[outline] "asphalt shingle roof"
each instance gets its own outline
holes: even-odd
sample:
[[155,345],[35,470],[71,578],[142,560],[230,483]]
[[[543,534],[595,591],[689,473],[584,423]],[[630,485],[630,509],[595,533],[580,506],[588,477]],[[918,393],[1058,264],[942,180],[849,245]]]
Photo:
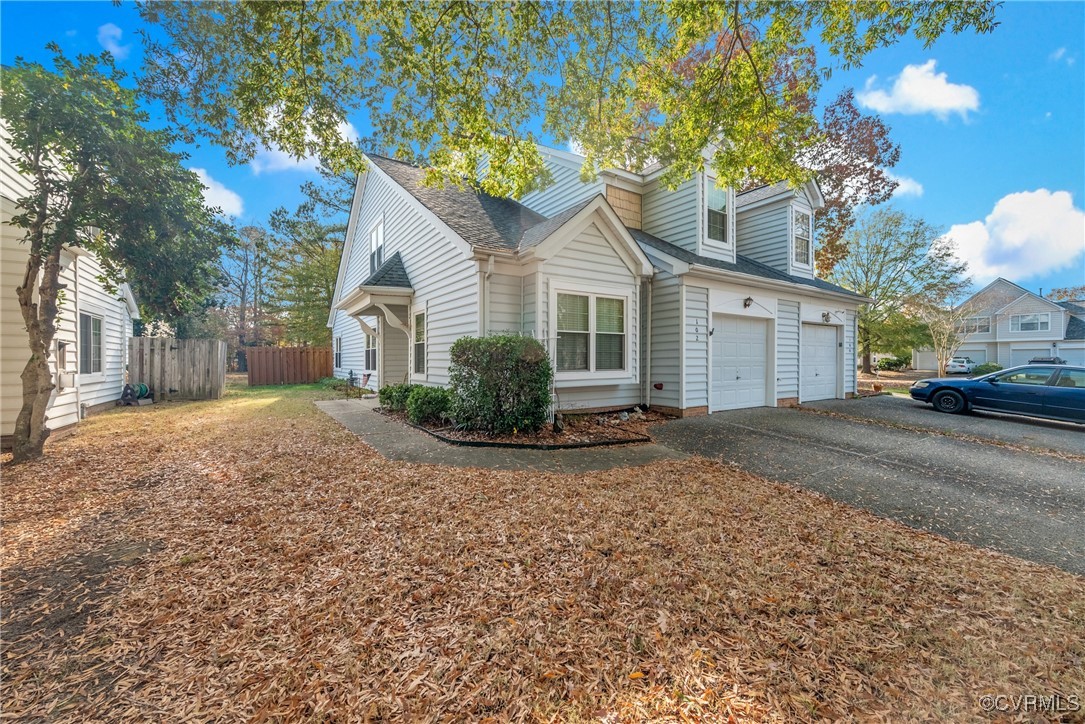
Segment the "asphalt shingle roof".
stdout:
[[1065,335],[1065,340],[1085,340],[1085,302],[1079,301],[1069,301],[1065,302],[1055,302],[1060,306],[1068,310],[1070,313]]
[[403,264],[401,254],[397,251],[366,279],[360,286],[394,287],[398,288],[413,289],[411,282]]
[[593,196],[566,209],[553,217],[530,228],[525,231],[519,243],[519,248],[531,247],[540,243],[548,237],[597,198]]
[[788,274],[745,256],[736,254],[736,261],[733,263],[696,254],[638,229],[629,229],[632,236],[643,247],[654,248],[686,263],[702,265],[742,274],[757,276],[771,280],[791,283],[862,298],[850,290],[820,279],[812,279]]
[[371,154],[369,160],[400,185],[466,241],[475,246],[496,249],[516,249],[526,230],[548,220],[543,216],[512,199],[496,197],[468,188],[449,186],[438,188],[423,185],[424,170],[413,165]]
[[786,180],[771,184],[762,186],[740,193],[736,195],[736,205],[740,207],[754,203],[761,200],[775,196],[789,190],[789,184]]

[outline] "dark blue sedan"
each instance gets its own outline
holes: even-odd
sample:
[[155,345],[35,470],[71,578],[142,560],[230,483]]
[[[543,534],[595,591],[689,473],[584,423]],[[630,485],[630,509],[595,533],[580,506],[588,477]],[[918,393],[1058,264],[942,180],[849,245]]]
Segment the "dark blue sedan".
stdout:
[[970,379],[939,378],[919,380],[910,387],[910,394],[913,399],[932,404],[936,410],[948,413],[961,413],[973,409],[979,409],[1065,421],[1085,423],[1085,366],[1026,365],[1012,368]]

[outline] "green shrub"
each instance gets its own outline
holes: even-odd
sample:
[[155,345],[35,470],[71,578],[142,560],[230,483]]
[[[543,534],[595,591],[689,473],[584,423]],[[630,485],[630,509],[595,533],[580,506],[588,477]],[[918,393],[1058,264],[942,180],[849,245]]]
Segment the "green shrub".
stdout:
[[508,334],[477,338],[465,337],[456,341],[451,349],[450,386],[453,398],[451,416],[458,427],[500,434],[537,431],[547,422],[551,403],[552,370],[547,352],[541,343],[533,338]]
[[907,367],[911,361],[909,357],[893,357],[880,359],[877,365],[877,370],[890,371],[900,371]]
[[439,423],[447,418],[452,405],[452,395],[446,388],[415,385],[410,391],[406,404],[407,415],[410,421],[418,426],[429,423]]
[[392,411],[399,412],[406,411],[407,401],[413,386],[406,383],[399,383],[385,386],[379,389],[378,394],[378,398],[381,406]]
[[992,362],[987,362],[978,365],[973,369],[972,374],[974,376],[984,375],[999,371],[1003,369],[1002,365]]

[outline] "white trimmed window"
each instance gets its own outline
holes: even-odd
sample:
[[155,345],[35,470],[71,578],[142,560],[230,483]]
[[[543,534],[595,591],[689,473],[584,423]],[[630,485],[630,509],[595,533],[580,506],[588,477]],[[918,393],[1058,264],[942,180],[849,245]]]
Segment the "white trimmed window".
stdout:
[[626,347],[626,299],[604,295],[590,294],[558,293],[556,297],[556,321],[557,337],[555,363],[558,372],[612,372],[627,370]]
[[377,341],[375,335],[365,334],[364,370],[371,372],[376,370],[377,364]]
[[1031,314],[1011,315],[1010,320],[1010,330],[1014,332],[1037,331],[1049,331],[1050,327],[1050,313],[1035,313]]
[[793,219],[793,263],[807,266],[811,264],[812,251],[811,247],[812,233],[812,218],[810,214],[799,210],[794,210]]
[[971,317],[963,320],[959,328],[959,333],[968,334],[978,333],[983,334],[990,332],[990,317]]
[[718,188],[714,180],[708,179],[708,186],[706,195],[707,217],[707,236],[711,240],[726,244],[728,240],[727,235],[727,188]]
[[370,276],[383,264],[384,258],[384,234],[383,219],[382,217],[370,232]]
[[413,366],[414,375],[425,375],[426,371],[426,317],[425,313],[419,313],[414,315],[413,351],[414,355]]
[[79,313],[79,342],[80,346],[79,363],[79,373],[84,374],[97,374],[103,371],[102,353],[103,349],[103,317],[85,313]]
[[342,341],[341,337],[337,336],[334,339],[334,362],[333,364],[335,368],[342,368]]

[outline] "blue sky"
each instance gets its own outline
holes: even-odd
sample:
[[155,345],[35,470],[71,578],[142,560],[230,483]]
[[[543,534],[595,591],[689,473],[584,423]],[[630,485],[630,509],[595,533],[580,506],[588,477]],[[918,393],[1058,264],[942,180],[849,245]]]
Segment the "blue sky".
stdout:
[[[835,72],[821,96],[826,103],[845,87],[853,87],[866,111],[880,113],[903,150],[894,174],[903,181],[894,204],[943,228],[953,238],[979,284],[1002,275],[1033,290],[1085,284],[1085,51],[1085,2],[1009,2],[999,10],[1000,27],[988,35],[946,35],[930,48],[909,40],[871,54],[860,68]],[[10,65],[16,56],[47,62],[46,42],[57,41],[67,54],[113,51],[122,70],[137,73],[143,56],[136,31],[143,25],[132,5],[103,2],[4,2],[0,6],[0,61]],[[191,149],[189,166],[198,170],[209,188],[208,198],[244,222],[262,222],[276,206],[292,208],[300,201],[299,184],[315,177],[313,160],[298,163],[278,152],[264,152],[249,165],[230,167],[221,150],[204,141]],[[351,118],[357,128],[366,128],[366,118]],[[564,148],[564,138],[553,143]]]

